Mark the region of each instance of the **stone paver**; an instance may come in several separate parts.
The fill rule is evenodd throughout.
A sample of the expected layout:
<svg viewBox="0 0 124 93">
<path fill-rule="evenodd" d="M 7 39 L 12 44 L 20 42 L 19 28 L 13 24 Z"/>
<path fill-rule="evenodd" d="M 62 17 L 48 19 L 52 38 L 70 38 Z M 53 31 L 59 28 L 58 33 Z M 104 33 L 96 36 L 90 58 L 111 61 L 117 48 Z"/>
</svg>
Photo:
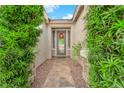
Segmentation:
<svg viewBox="0 0 124 93">
<path fill-rule="evenodd" d="M 51 88 L 61 88 L 76 87 L 86 87 L 86 85 L 83 79 L 82 80 L 81 72 L 82 68 L 81 67 L 77 62 L 73 62 L 70 58 L 54 58 L 56 59 L 49 60 L 37 68 L 37 71 L 35 80 L 32 87 L 36 87 L 40 88 L 38 87 Z M 77 70 L 79 71 L 76 71 Z"/>
<path fill-rule="evenodd" d="M 56 59 L 51 70 L 48 76 L 44 85 L 44 87 L 74 87 L 74 81 L 71 75 L 71 71 L 68 65 L 67 60 L 63 59 L 65 60 L 61 59 L 58 59 L 57 61 Z"/>
</svg>

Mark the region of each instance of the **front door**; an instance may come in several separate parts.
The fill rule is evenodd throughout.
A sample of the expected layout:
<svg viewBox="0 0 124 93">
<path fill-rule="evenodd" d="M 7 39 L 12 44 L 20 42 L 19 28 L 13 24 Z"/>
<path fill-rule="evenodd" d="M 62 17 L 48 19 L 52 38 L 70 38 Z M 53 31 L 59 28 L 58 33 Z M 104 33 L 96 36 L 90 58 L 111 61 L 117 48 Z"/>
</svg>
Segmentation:
<svg viewBox="0 0 124 93">
<path fill-rule="evenodd" d="M 65 31 L 58 31 L 57 34 L 57 55 L 60 56 L 65 56 L 66 54 L 66 35 Z"/>
</svg>

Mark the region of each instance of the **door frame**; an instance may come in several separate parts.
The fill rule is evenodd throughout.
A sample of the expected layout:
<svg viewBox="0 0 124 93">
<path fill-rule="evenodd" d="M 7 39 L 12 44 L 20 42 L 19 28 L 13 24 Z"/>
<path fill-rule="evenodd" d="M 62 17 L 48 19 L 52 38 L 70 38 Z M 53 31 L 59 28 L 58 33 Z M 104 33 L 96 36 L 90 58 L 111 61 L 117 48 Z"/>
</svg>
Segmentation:
<svg viewBox="0 0 124 93">
<path fill-rule="evenodd" d="M 68 43 L 69 41 L 68 40 L 70 40 L 71 41 L 71 27 L 67 27 L 66 29 L 65 27 L 61 27 L 61 28 L 60 27 L 58 28 L 58 27 L 54 27 L 50 29 L 52 30 L 52 34 L 51 34 L 52 36 L 51 36 L 51 45 L 52 45 L 52 48 L 51 48 L 51 57 L 70 57 L 71 56 L 71 42 L 70 42 L 70 44 Z M 65 32 L 65 54 L 64 55 L 59 55 L 57 54 L 57 42 L 59 42 L 57 41 L 57 32 L 60 32 L 60 31 L 62 32 L 62 31 Z M 55 34 L 53 39 L 53 35 L 52 35 L 53 34 L 53 32 L 56 32 L 54 33 Z M 70 37 L 70 39 L 68 38 L 68 33 L 70 36 L 69 37 Z M 55 45 L 55 47 L 53 47 L 53 44 Z M 53 43 L 53 40 L 55 40 L 54 43 Z M 70 32 L 70 34 L 68 32 Z M 70 45 L 70 46 L 69 46 Z"/>
</svg>

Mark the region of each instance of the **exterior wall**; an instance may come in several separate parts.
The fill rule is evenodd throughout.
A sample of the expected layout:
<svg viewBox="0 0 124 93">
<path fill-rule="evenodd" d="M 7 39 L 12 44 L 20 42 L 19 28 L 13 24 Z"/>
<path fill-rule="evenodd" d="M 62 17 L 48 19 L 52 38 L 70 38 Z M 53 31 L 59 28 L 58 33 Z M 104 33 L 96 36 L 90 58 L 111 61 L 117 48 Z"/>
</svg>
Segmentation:
<svg viewBox="0 0 124 93">
<path fill-rule="evenodd" d="M 82 76 L 85 81 L 88 87 L 88 77 L 89 69 L 88 71 L 89 66 L 87 58 L 88 54 L 88 50 L 86 44 L 86 38 L 87 30 L 85 30 L 84 26 L 85 28 L 85 17 L 88 11 L 88 6 L 84 6 L 84 10 L 83 11 L 79 17 L 77 21 L 74 25 L 74 31 L 75 29 L 74 33 L 75 35 L 75 39 L 74 43 L 81 42 L 82 46 L 82 48 L 80 52 L 80 56 L 82 56 L 78 59 L 78 63 L 82 66 L 83 70 L 82 71 Z"/>
<path fill-rule="evenodd" d="M 70 48 L 71 54 L 71 59 L 72 57 L 72 47 L 75 42 L 75 30 L 74 23 L 71 27 L 71 50 Z"/>
<path fill-rule="evenodd" d="M 52 36 L 51 35 L 51 28 L 48 24 L 48 34 L 47 32 L 48 36 L 47 34 L 48 46 L 48 59 L 51 59 L 52 58 L 51 55 L 52 44 L 51 43 Z"/>
<path fill-rule="evenodd" d="M 31 64 L 30 69 L 32 69 L 32 74 L 29 78 L 29 80 L 32 84 L 34 81 L 34 79 L 36 75 L 36 71 L 37 67 L 47 60 L 48 58 L 48 41 L 47 37 L 48 39 L 48 34 L 47 27 L 45 23 L 45 21 L 42 25 L 41 23 L 42 28 L 41 33 L 38 39 L 39 41 L 37 44 L 36 48 L 36 52 L 37 52 L 35 55 L 34 63 Z"/>
<path fill-rule="evenodd" d="M 48 56 L 48 34 L 47 27 L 45 23 L 43 23 L 42 26 L 42 33 L 40 34 L 39 41 L 37 44 L 36 50 L 37 48 L 36 52 L 37 50 L 35 61 L 35 66 L 36 68 L 46 60 L 47 60 Z"/>
<path fill-rule="evenodd" d="M 73 42 L 77 43 L 79 41 L 83 41 L 86 37 L 85 38 L 86 34 L 86 31 L 84 30 L 85 20 L 84 18 L 86 14 L 86 11 L 87 7 L 85 6 L 83 11 L 81 13 L 79 17 L 75 23 L 74 24 L 74 29 L 75 41 Z"/>
<path fill-rule="evenodd" d="M 67 28 L 72 26 L 72 23 L 54 23 L 56 24 L 52 23 L 48 25 L 52 28 Z"/>
<path fill-rule="evenodd" d="M 81 42 L 82 46 L 82 50 L 85 51 L 86 49 L 86 35 L 87 31 L 84 29 L 85 25 L 85 17 L 88 10 L 88 6 L 84 6 L 84 9 L 77 20 L 74 24 L 74 32 L 73 30 L 74 34 L 73 32 L 74 36 L 73 34 L 74 38 L 73 40 L 74 40 L 73 44 L 76 43 Z M 83 53 L 83 55 L 81 56 L 86 57 L 87 55 L 87 53 Z"/>
</svg>

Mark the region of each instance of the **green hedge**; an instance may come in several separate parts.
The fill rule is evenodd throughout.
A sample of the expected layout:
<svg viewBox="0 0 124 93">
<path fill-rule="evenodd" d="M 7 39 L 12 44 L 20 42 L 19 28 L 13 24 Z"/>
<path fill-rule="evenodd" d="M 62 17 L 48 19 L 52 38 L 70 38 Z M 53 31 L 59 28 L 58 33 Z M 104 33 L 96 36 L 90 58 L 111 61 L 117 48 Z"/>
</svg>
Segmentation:
<svg viewBox="0 0 124 93">
<path fill-rule="evenodd" d="M 89 83 L 90 87 L 124 87 L 124 6 L 90 6 L 89 11 L 87 15 L 87 31 L 88 29 L 87 39 L 89 51 L 89 64 L 90 62 Z"/>
<path fill-rule="evenodd" d="M 28 80 L 30 73 L 29 67 L 31 63 L 35 53 L 34 50 L 37 40 L 38 35 L 39 37 L 40 31 L 41 30 L 36 29 L 37 26 L 42 23 L 43 17 L 43 7 L 41 6 L 1 6 L 0 9 L 0 87 L 30 87 L 30 82 L 29 84 Z"/>
</svg>

